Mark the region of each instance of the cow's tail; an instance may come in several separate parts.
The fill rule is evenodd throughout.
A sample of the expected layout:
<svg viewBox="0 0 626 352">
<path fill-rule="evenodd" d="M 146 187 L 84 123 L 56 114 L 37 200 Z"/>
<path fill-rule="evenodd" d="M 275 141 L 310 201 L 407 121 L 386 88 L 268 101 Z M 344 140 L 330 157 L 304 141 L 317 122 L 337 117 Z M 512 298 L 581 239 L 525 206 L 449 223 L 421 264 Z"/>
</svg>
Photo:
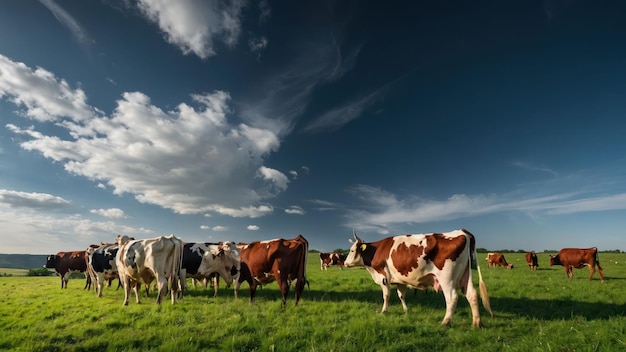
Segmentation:
<svg viewBox="0 0 626 352">
<path fill-rule="evenodd" d="M 598 255 L 598 251 L 596 247 L 594 247 L 595 251 L 594 255 L 595 257 L 595 261 L 599 269 L 599 270 L 603 270 L 603 269 L 600 264 Z"/>
<path fill-rule="evenodd" d="M 476 244 L 474 235 L 468 231 L 464 229 L 461 230 L 468 235 L 470 239 L 470 260 L 469 264 L 471 270 L 472 261 L 475 261 L 479 279 L 479 289 L 482 303 L 484 307 L 490 314 L 493 319 L 493 313 L 491 308 L 490 303 L 489 297 L 486 285 L 483 279 L 476 250 Z M 467 284 L 472 284 L 471 282 Z"/>
<path fill-rule="evenodd" d="M 174 253 L 172 263 L 171 273 L 172 283 L 171 281 L 172 288 L 176 287 L 176 290 L 181 293 L 182 293 L 184 286 L 183 278 L 181 274 L 182 270 L 182 266 L 183 246 L 182 241 L 174 236 L 171 236 L 174 244 Z"/>
<path fill-rule="evenodd" d="M 302 262 L 302 266 L 300 270 L 301 272 L 301 276 L 299 275 L 301 277 L 302 277 L 308 288 L 310 291 L 310 287 L 308 279 L 306 274 L 306 270 L 308 262 L 308 242 L 307 240 L 303 238 L 304 240 L 304 250 Z"/>
<path fill-rule="evenodd" d="M 479 260 L 476 260 L 476 265 L 479 278 L 479 286 L 480 294 L 483 305 L 485 308 L 490 314 L 493 319 L 493 313 L 491 307 L 486 285 L 483 279 L 481 271 L 479 264 Z M 477 259 L 476 253 L 474 249 L 474 257 Z"/>
</svg>

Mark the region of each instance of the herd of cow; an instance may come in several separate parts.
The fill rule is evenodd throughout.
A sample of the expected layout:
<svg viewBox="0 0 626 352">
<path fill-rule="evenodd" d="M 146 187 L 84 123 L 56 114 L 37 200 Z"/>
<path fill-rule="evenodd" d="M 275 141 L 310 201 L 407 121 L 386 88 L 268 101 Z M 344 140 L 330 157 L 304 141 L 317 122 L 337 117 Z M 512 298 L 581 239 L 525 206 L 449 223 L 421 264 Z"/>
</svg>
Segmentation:
<svg viewBox="0 0 626 352">
<path fill-rule="evenodd" d="M 131 290 L 135 292 L 136 303 L 140 302 L 140 289 L 143 284 L 147 293 L 152 282 L 156 281 L 157 295 L 156 302 L 160 303 L 170 289 L 172 303 L 181 298 L 186 287 L 186 279 L 213 281 L 216 296 L 220 277 L 229 285 L 234 284 L 234 294 L 236 298 L 241 283 L 248 282 L 250 289 L 250 302 L 254 302 L 257 286 L 276 281 L 280 289 L 284 308 L 291 284 L 295 280 L 295 304 L 297 305 L 308 282 L 306 274 L 308 242 L 301 234 L 292 239 L 277 239 L 236 244 L 228 241 L 216 243 L 189 243 L 172 235 L 140 240 L 119 235 L 114 243 L 100 243 L 81 251 L 63 252 L 48 256 L 45 267 L 55 270 L 61 278 L 61 287 L 65 289 L 71 272 L 83 272 L 87 274 L 87 289 L 93 282 L 96 293 L 100 298 L 105 282 L 118 278 L 126 293 L 123 304 L 127 305 Z M 472 263 L 476 263 L 481 301 L 486 310 L 493 316 L 486 288 L 477 258 L 475 236 L 466 230 L 462 229 L 445 233 L 415 234 L 388 237 L 375 242 L 364 242 L 353 232 L 352 246 L 347 256 L 340 253 L 320 253 L 321 271 L 332 265 L 343 267 L 365 267 L 375 282 L 381 287 L 383 295 L 382 313 L 387 311 L 391 284 L 395 285 L 404 310 L 408 310 L 405 300 L 406 288 L 426 290 L 429 286 L 443 293 L 447 309 L 441 325 L 450 325 L 457 304 L 458 290 L 463 292 L 471 308 L 473 326 L 482 327 L 478 304 L 478 293 L 472 281 Z M 568 276 L 573 277 L 572 268 L 590 267 L 590 280 L 598 264 L 601 279 L 604 279 L 595 248 L 585 249 L 566 248 L 550 258 L 550 265 L 563 265 Z M 488 266 L 504 266 L 512 269 L 501 253 L 489 253 L 487 258 Z M 529 267 L 535 271 L 538 267 L 536 253 L 530 252 L 526 256 Z"/>
</svg>

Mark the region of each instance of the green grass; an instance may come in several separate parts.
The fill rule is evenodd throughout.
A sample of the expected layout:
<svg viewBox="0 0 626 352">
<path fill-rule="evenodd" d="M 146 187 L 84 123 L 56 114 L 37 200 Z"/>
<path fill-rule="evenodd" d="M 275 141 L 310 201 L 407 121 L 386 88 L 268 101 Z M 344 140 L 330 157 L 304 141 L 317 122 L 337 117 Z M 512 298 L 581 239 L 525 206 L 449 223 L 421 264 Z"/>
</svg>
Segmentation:
<svg viewBox="0 0 626 352">
<path fill-rule="evenodd" d="M 5 268 L 4 268 L 0 268 L 0 277 L 5 276 L 26 276 L 28 272 L 28 269 Z"/>
<path fill-rule="evenodd" d="M 0 277 L 0 350 L 41 351 L 118 351 L 173 350 L 182 351 L 205 350 L 228 351 L 545 351 L 607 351 L 626 350 L 626 254 L 599 254 L 607 282 L 601 284 L 597 275 L 590 283 L 587 269 L 574 270 L 575 280 L 568 280 L 562 267 L 549 267 L 547 254 L 539 253 L 540 269 L 534 273 L 526 267 L 522 254 L 506 254 L 507 260 L 515 264 L 515 269 L 487 269 L 483 254 L 479 254 L 495 317 L 491 319 L 481 306 L 484 329 L 471 329 L 471 315 L 466 299 L 461 295 L 451 328 L 439 327 L 445 311 L 443 296 L 432 291 L 407 294 L 408 313 L 404 313 L 394 290 L 387 315 L 378 313 L 382 304 L 381 291 L 364 269 L 341 270 L 333 266 L 326 272 L 320 272 L 318 259 L 312 253 L 309 262 L 310 289 L 305 289 L 300 305 L 295 307 L 291 292 L 285 311 L 280 308 L 280 294 L 275 282 L 258 291 L 255 305 L 248 304 L 248 286 L 244 283 L 238 300 L 234 299 L 232 289 L 221 288 L 217 298 L 213 298 L 211 290 L 191 288 L 182 301 L 173 306 L 167 299 L 161 306 L 154 304 L 154 297 L 144 298 L 139 306 L 132 300 L 126 308 L 122 306 L 123 292 L 112 287 L 104 289 L 104 297 L 98 299 L 93 292 L 83 291 L 84 279 L 71 279 L 67 289 L 61 291 L 58 277 Z"/>
</svg>

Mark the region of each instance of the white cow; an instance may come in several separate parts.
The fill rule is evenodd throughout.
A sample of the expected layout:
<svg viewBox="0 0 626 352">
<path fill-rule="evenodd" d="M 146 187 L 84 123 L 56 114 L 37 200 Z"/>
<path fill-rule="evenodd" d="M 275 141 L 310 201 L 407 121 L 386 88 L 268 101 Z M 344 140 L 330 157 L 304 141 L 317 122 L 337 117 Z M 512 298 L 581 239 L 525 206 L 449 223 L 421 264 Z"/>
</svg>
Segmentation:
<svg viewBox="0 0 626 352">
<path fill-rule="evenodd" d="M 158 291 L 156 303 L 160 304 L 161 300 L 166 294 L 169 280 L 172 304 L 174 304 L 178 291 L 182 290 L 181 273 L 182 263 L 183 241 L 173 235 L 149 239 L 137 240 L 131 240 L 126 236 L 118 236 L 117 241 L 119 248 L 116 258 L 116 263 L 121 282 L 124 287 L 125 293 L 124 305 L 127 305 L 131 287 L 135 291 L 136 302 L 140 304 L 139 291 L 140 283 L 148 284 L 156 278 Z"/>
<path fill-rule="evenodd" d="M 216 296 L 219 288 L 219 277 L 223 278 L 226 282 L 229 285 L 239 279 L 241 265 L 240 262 L 240 251 L 234 243 L 227 241 L 220 243 L 184 243 L 183 247 L 183 262 L 181 276 L 186 289 L 186 283 L 185 278 L 187 277 L 199 280 L 203 280 L 216 273 L 220 275 L 214 278 L 214 296 Z"/>
</svg>

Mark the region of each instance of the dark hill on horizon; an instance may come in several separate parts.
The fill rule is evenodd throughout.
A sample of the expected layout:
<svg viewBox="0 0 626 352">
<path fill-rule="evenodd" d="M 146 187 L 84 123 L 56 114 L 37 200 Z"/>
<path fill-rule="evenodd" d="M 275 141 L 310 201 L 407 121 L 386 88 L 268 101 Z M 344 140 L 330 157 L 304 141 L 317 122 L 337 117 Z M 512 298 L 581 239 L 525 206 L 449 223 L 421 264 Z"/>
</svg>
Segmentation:
<svg viewBox="0 0 626 352">
<path fill-rule="evenodd" d="M 16 254 L 0 254 L 0 268 L 30 269 L 38 268 L 42 268 L 46 263 L 47 255 Z"/>
</svg>

